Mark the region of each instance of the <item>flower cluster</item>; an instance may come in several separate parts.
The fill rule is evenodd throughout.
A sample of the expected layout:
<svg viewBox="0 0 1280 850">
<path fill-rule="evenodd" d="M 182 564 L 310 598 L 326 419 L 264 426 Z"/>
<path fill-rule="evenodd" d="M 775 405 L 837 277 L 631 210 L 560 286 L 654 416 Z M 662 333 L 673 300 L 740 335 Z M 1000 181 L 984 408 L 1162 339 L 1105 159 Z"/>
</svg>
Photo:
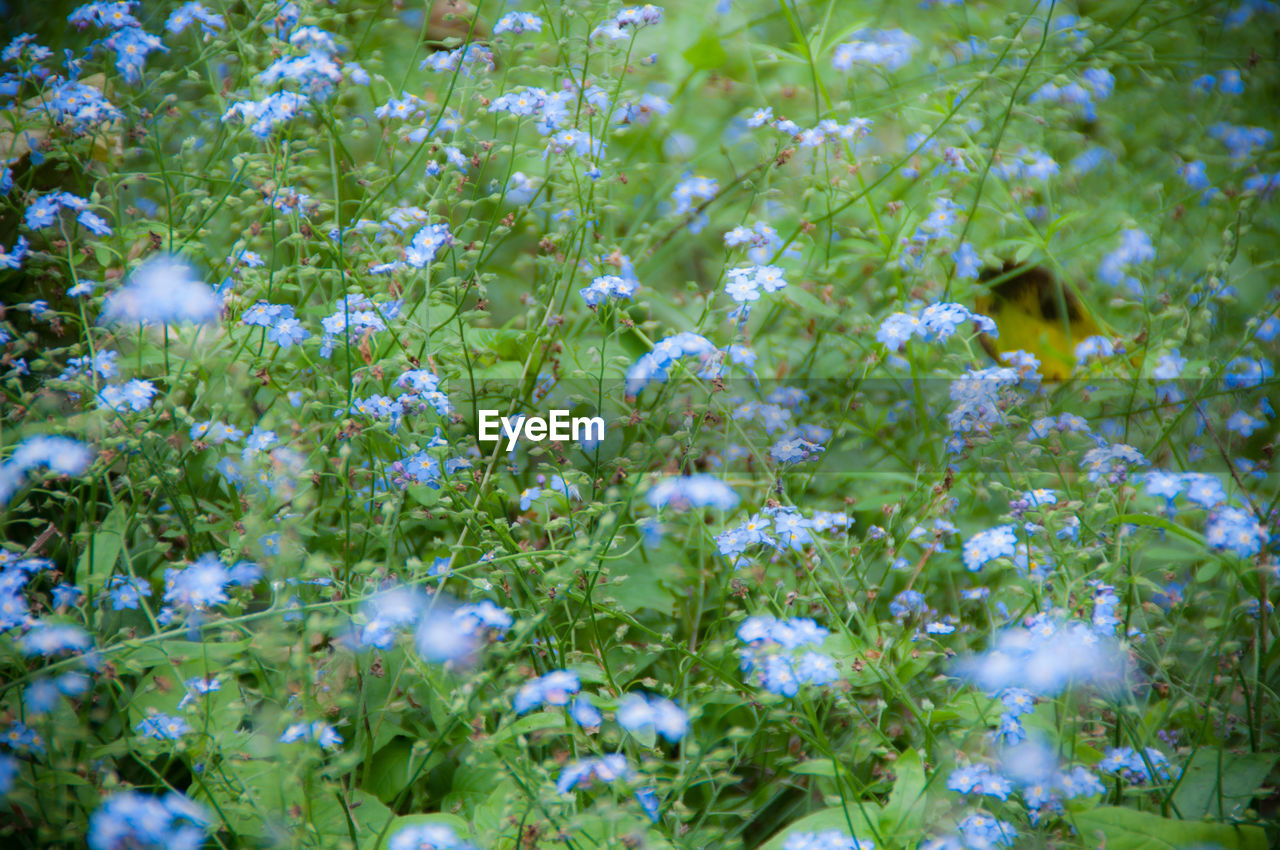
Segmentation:
<svg viewBox="0 0 1280 850">
<path fill-rule="evenodd" d="M 818 832 L 793 831 L 788 833 L 782 845 L 782 850 L 875 850 L 875 843 L 867 839 L 856 839 L 837 829 Z"/>
<path fill-rule="evenodd" d="M 595 278 L 589 286 L 579 290 L 581 296 L 587 305 L 595 307 L 608 300 L 631 299 L 639 285 L 638 281 L 633 278 L 629 279 L 616 275 L 603 275 Z"/>
<path fill-rule="evenodd" d="M 596 781 L 608 784 L 634 781 L 636 774 L 622 754 L 615 753 L 603 756 L 582 759 L 570 764 L 563 769 L 556 783 L 556 791 L 561 794 L 566 794 L 575 789 L 584 789 Z M 655 822 L 658 818 L 659 799 L 652 788 L 641 788 L 634 791 L 635 798 L 647 815 Z"/>
<path fill-rule="evenodd" d="M 1011 626 L 998 633 L 991 649 L 956 660 L 956 674 L 991 694 L 1013 689 L 1037 696 L 1055 696 L 1070 686 L 1086 686 L 1114 690 L 1122 685 L 1129 670 L 1128 659 L 1116 640 L 1096 632 L 1091 624 L 1078 620 L 1059 618 L 1050 613 L 1040 613 L 1029 619 L 1025 625 Z"/>
<path fill-rule="evenodd" d="M 854 520 L 845 513 L 817 512 L 807 517 L 795 508 L 784 506 L 768 506 L 740 523 L 721 532 L 716 538 L 717 549 L 737 567 L 747 563 L 746 552 L 758 546 L 772 551 L 800 550 L 813 541 L 813 533 L 831 532 L 838 533 L 848 529 Z"/>
<path fill-rule="evenodd" d="M 81 442 L 68 437 L 54 436 L 35 436 L 22 441 L 14 449 L 11 455 L 0 464 L 0 505 L 6 504 L 23 484 L 35 469 L 46 468 L 57 475 L 78 476 L 87 469 L 93 458 L 93 451 Z"/>
<path fill-rule="evenodd" d="M 837 46 L 833 54 L 833 66 L 839 71 L 848 71 L 857 65 L 896 70 L 909 62 L 919 45 L 919 39 L 899 29 L 883 30 L 860 30 L 853 33 L 850 40 Z"/>
<path fill-rule="evenodd" d="M 1122 232 L 1120 246 L 1104 256 L 1098 268 L 1098 277 L 1113 287 L 1124 287 L 1137 295 L 1143 291 L 1141 281 L 1130 273 L 1131 267 L 1155 259 L 1155 250 L 1149 237 L 1144 231 L 1134 228 Z"/>
<path fill-rule="evenodd" d="M 459 838 L 453 828 L 443 824 L 427 823 L 405 825 L 391 834 L 387 844 L 388 850 L 477 850 L 475 846 Z"/>
<path fill-rule="evenodd" d="M 676 510 L 688 510 L 692 508 L 713 507 L 726 512 L 734 510 L 740 498 L 723 480 L 707 474 L 688 475 L 663 478 L 647 491 L 645 498 L 649 505 L 656 509 L 670 507 Z"/>
<path fill-rule="evenodd" d="M 746 646 L 739 649 L 742 671 L 771 693 L 794 698 L 803 683 L 818 686 L 828 685 L 838 681 L 839 675 L 833 658 L 812 648 L 821 646 L 830 633 L 808 618 L 779 619 L 769 616 L 753 616 L 745 620 L 737 630 L 738 639 Z"/>
<path fill-rule="evenodd" d="M 993 319 L 974 312 L 963 305 L 949 302 L 927 305 L 916 313 L 896 312 L 882 321 L 875 338 L 892 351 L 898 351 L 913 337 L 923 341 L 945 343 L 962 325 L 971 324 L 979 331 L 994 336 L 998 335 L 998 330 Z"/>
<path fill-rule="evenodd" d="M 202 844 L 211 821 L 208 810 L 175 790 L 161 798 L 126 789 L 109 796 L 91 815 L 87 837 L 88 845 L 92 850 L 172 850 L 176 848 L 195 848 Z"/>
<path fill-rule="evenodd" d="M 655 695 L 645 695 L 632 693 L 624 696 L 619 702 L 617 710 L 617 719 L 620 726 L 634 733 L 641 733 L 651 729 L 670 742 L 674 743 L 684 737 L 689 727 L 689 721 L 687 713 L 672 701 Z"/>
<path fill-rule="evenodd" d="M 199 279 L 189 264 L 175 257 L 158 255 L 147 260 L 134 270 L 124 285 L 108 294 L 104 302 L 102 320 L 114 324 L 160 324 L 209 323 L 216 320 L 222 308 L 221 300 L 208 285 Z"/>
<path fill-rule="evenodd" d="M 58 222 L 60 210 L 67 209 L 76 213 L 75 220 L 95 235 L 104 236 L 111 235 L 113 231 L 106 221 L 91 210 L 88 201 L 68 192 L 60 191 L 44 195 L 34 200 L 26 209 L 23 220 L 25 225 L 32 230 L 40 230 L 52 226 Z"/>
</svg>

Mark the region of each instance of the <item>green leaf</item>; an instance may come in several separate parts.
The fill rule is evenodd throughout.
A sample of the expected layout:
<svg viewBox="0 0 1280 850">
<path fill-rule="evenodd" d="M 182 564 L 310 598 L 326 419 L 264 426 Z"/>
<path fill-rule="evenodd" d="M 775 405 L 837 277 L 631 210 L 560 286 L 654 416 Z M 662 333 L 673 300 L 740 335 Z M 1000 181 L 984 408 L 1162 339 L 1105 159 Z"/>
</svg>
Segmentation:
<svg viewBox="0 0 1280 850">
<path fill-rule="evenodd" d="M 311 825 L 323 837 L 337 838 L 342 843 L 349 844 L 352 829 L 363 847 L 372 848 L 376 838 L 389 821 L 393 820 L 395 814 L 373 795 L 357 790 L 351 794 L 349 803 L 341 801 L 337 795 L 327 795 L 312 799 L 312 814 Z M 393 834 L 394 828 L 387 833 Z"/>
<path fill-rule="evenodd" d="M 496 731 L 489 739 L 488 743 L 492 745 L 504 742 L 519 735 L 527 734 L 531 732 L 550 729 L 562 729 L 566 726 L 564 713 L 553 713 L 544 711 L 529 715 L 518 719 Z"/>
<path fill-rule="evenodd" d="M 924 816 L 926 779 L 922 763 L 915 750 L 906 750 L 893 764 L 892 770 L 897 777 L 888 801 L 885 806 L 880 822 L 884 829 L 891 834 L 899 834 L 907 830 L 918 830 L 923 824 Z"/>
<path fill-rule="evenodd" d="M 1221 562 L 1217 560 L 1207 562 L 1196 571 L 1195 580 L 1197 584 L 1204 584 L 1210 582 L 1221 572 Z"/>
<path fill-rule="evenodd" d="M 798 286 L 788 286 L 783 291 L 786 298 L 804 311 L 805 314 L 817 317 L 828 317 L 836 312 L 832 306 L 824 304 L 820 299 L 808 291 Z"/>
<path fill-rule="evenodd" d="M 1206 545 L 1205 539 L 1200 535 L 1163 517 L 1152 516 L 1143 514 L 1122 514 L 1110 519 L 1110 524 L 1131 524 L 1140 526 L 1157 527 L 1193 542 L 1202 547 Z"/>
<path fill-rule="evenodd" d="M 1262 829 L 1250 826 L 1240 827 L 1224 824 L 1174 820 L 1124 807 L 1101 807 L 1075 816 L 1075 824 L 1086 846 L 1097 847 L 1105 843 L 1106 850 L 1177 850 L 1199 846 L 1215 846 L 1225 850 L 1267 850 L 1267 839 Z"/>
<path fill-rule="evenodd" d="M 122 644 L 117 662 L 123 668 L 137 672 L 144 672 L 154 669 L 165 671 L 181 670 L 190 662 L 190 673 L 206 676 L 211 675 L 220 669 L 229 667 L 235 662 L 249 657 L 248 651 L 253 641 L 249 639 L 235 641 L 202 643 L 177 639 L 130 645 Z"/>
<path fill-rule="evenodd" d="M 788 771 L 793 775 L 813 775 L 834 778 L 839 771 L 839 767 L 832 759 L 810 759 L 792 766 Z"/>
<path fill-rule="evenodd" d="M 109 513 L 93 536 L 91 545 L 84 550 L 78 564 L 76 576 L 79 582 L 85 583 L 94 588 L 99 588 L 105 585 L 113 570 L 123 548 L 123 539 L 126 526 L 125 506 L 121 503 L 116 505 Z"/>
<path fill-rule="evenodd" d="M 1236 810 L 1245 808 L 1266 780 L 1280 755 L 1273 753 L 1252 753 L 1237 755 L 1213 749 L 1199 749 L 1185 768 L 1172 799 L 1183 818 L 1198 819 L 1205 817 L 1224 818 L 1237 814 Z M 1219 803 L 1219 789 L 1221 793 L 1221 807 Z"/>
<path fill-rule="evenodd" d="M 413 741 L 402 737 L 397 737 L 377 751 L 370 760 L 363 784 L 364 789 L 375 795 L 384 803 L 391 804 L 414 778 L 416 773 L 419 777 L 426 775 L 430 766 L 419 768 L 421 758 L 413 759 Z M 432 753 L 431 762 L 443 761 L 443 754 Z"/>
<path fill-rule="evenodd" d="M 683 52 L 682 56 L 691 65 L 700 70 L 706 70 L 716 68 L 724 64 L 728 57 L 721 44 L 720 38 L 714 30 L 706 29 L 696 42 Z"/>
</svg>

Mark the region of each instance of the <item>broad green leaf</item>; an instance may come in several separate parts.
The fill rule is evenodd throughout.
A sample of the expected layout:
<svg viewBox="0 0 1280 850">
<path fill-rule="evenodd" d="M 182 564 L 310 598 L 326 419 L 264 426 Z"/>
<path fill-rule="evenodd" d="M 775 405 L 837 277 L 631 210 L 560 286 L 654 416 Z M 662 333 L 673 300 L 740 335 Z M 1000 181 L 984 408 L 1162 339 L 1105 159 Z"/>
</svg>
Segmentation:
<svg viewBox="0 0 1280 850">
<path fill-rule="evenodd" d="M 1215 846 L 1223 850 L 1268 850 L 1266 835 L 1261 828 L 1249 826 L 1240 827 L 1224 824 L 1166 819 L 1157 815 L 1122 807 L 1107 806 L 1076 815 L 1073 820 L 1086 847 L 1104 847 L 1108 850 L 1180 850 L 1186 848 Z"/>
<path fill-rule="evenodd" d="M 105 585 L 113 570 L 123 548 L 123 538 L 127 523 L 124 502 L 112 508 L 93 536 L 91 546 L 86 546 L 78 564 L 76 576 L 78 581 L 95 588 L 100 588 Z"/>
<path fill-rule="evenodd" d="M 142 672 L 157 668 L 163 671 L 171 671 L 179 669 L 190 670 L 193 675 L 210 675 L 238 660 L 245 659 L 252 640 L 248 639 L 231 642 L 196 642 L 177 639 L 158 641 L 120 648 L 117 663 L 133 671 Z"/>
<path fill-rule="evenodd" d="M 836 312 L 833 306 L 825 304 L 813 294 L 799 286 L 792 285 L 785 288 L 783 292 L 786 298 L 800 308 L 808 315 L 816 317 L 828 317 Z"/>
<path fill-rule="evenodd" d="M 916 830 L 922 825 L 924 816 L 926 779 L 922 763 L 915 750 L 906 750 L 893 764 L 892 769 L 897 778 L 880 820 L 886 832 L 896 834 L 909 830 Z"/>
<path fill-rule="evenodd" d="M 1110 524 L 1130 524 L 1142 526 L 1159 528 L 1193 542 L 1202 547 L 1206 545 L 1205 539 L 1200 535 L 1163 517 L 1152 516 L 1144 514 L 1122 514 L 1110 519 Z"/>
<path fill-rule="evenodd" d="M 372 794 L 357 790 L 352 793 L 347 801 L 342 801 L 336 793 L 323 796 L 317 795 L 312 798 L 312 824 L 318 833 L 325 838 L 338 838 L 344 846 L 349 846 L 352 830 L 363 847 L 372 848 L 378 836 L 386 825 L 394 819 L 394 813 Z"/>
<path fill-rule="evenodd" d="M 803 775 L 813 775 L 827 777 L 835 777 L 839 771 L 839 767 L 832 759 L 810 759 L 792 766 L 789 770 L 790 774 Z"/>
<path fill-rule="evenodd" d="M 558 711 L 554 713 L 543 711 L 520 718 L 496 731 L 489 739 L 489 745 L 495 745 L 515 737 L 537 731 L 553 729 L 563 729 L 566 724 L 564 713 Z"/>
<path fill-rule="evenodd" d="M 1221 562 L 1215 559 L 1205 563 L 1196 571 L 1195 580 L 1197 584 L 1205 584 L 1212 581 L 1221 571 Z"/>
<path fill-rule="evenodd" d="M 719 67 L 724 64 L 728 57 L 721 43 L 719 35 L 712 29 L 706 29 L 696 42 L 683 52 L 682 56 L 691 65 L 700 70 L 706 70 Z"/>
<path fill-rule="evenodd" d="M 402 737 L 397 737 L 374 753 L 365 771 L 364 788 L 385 803 L 392 804 L 411 782 L 426 775 L 433 764 L 443 761 L 445 754 L 435 751 L 431 752 L 427 765 L 421 765 L 424 754 L 414 757 L 412 740 Z"/>
<path fill-rule="evenodd" d="M 1209 816 L 1217 818 L 1229 817 L 1246 807 L 1265 781 L 1280 755 L 1273 753 L 1252 753 L 1236 755 L 1213 749 L 1199 749 L 1185 768 L 1172 800 L 1182 817 L 1188 819 L 1197 819 Z"/>
</svg>

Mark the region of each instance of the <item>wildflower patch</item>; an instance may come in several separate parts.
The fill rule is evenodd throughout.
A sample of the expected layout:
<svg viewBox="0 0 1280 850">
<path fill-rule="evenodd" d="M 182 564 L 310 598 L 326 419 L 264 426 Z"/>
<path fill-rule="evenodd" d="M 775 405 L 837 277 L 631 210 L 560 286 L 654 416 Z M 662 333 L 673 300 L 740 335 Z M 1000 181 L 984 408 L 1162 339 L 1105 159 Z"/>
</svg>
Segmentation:
<svg viewBox="0 0 1280 850">
<path fill-rule="evenodd" d="M 1063 850 L 1280 847 L 1280 477 L 1276 469 L 1280 295 L 1279 5 L 1262 0 L 865 3 L 739 0 L 676 4 L 451 0 L 96 0 L 72 5 L 7 3 L 0 61 L 0 847 L 108 850 L 676 848 L 680 850 Z"/>
</svg>

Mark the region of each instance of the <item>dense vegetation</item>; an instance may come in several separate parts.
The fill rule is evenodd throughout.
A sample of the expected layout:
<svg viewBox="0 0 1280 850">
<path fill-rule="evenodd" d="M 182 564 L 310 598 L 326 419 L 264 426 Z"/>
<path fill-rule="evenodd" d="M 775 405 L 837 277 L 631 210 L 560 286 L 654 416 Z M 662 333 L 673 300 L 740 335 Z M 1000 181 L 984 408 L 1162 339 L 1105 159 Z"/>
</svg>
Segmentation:
<svg viewBox="0 0 1280 850">
<path fill-rule="evenodd" d="M 657 8 L 580 0 L 558 3 L 209 0 L 21 7 L 0 63 L 0 840 L 5 846 L 422 848 L 763 847 L 768 850 L 1263 847 L 1277 845 L 1280 481 L 1273 467 L 1279 303 L 1276 122 L 1279 8 L 1267 1 L 970 4 L 731 0 Z M 554 409 L 606 421 L 603 439 L 480 441 L 480 410 L 530 422 Z"/>
</svg>

